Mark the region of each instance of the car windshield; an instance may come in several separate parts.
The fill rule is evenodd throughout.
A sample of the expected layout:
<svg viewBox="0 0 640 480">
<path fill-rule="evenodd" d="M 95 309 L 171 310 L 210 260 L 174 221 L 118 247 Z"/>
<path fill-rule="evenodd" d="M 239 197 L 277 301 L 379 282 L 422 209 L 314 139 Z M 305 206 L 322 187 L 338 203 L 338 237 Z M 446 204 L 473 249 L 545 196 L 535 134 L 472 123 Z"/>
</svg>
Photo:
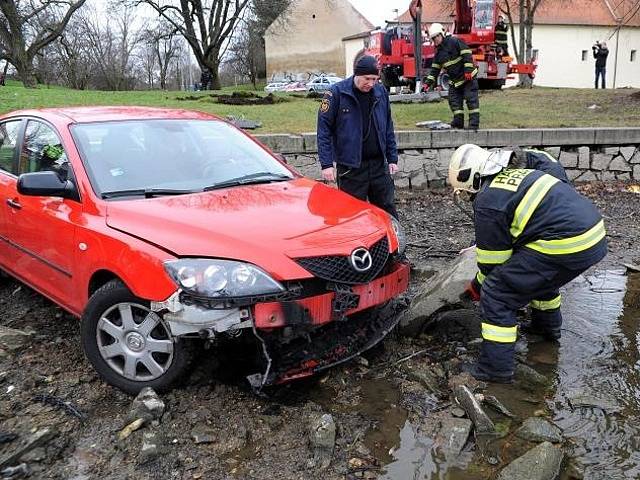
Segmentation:
<svg viewBox="0 0 640 480">
<path fill-rule="evenodd" d="M 72 132 L 96 193 L 104 198 L 113 198 L 125 196 L 137 196 L 144 197 L 196 192 L 245 184 L 287 180 L 294 177 L 290 171 L 263 149 L 235 128 L 221 121 L 167 119 L 77 124 L 72 127 Z"/>
</svg>

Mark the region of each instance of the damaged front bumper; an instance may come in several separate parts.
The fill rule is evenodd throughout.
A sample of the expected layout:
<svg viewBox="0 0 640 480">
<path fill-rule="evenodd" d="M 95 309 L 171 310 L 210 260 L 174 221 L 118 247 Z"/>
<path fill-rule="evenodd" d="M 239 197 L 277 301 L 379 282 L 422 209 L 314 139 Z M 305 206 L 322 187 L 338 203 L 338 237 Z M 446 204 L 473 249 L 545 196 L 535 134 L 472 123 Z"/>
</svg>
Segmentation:
<svg viewBox="0 0 640 480">
<path fill-rule="evenodd" d="M 263 372 L 247 377 L 253 387 L 258 390 L 267 385 L 283 383 L 294 379 L 308 376 L 355 357 L 375 345 L 387 335 L 399 321 L 399 313 L 406 308 L 408 303 L 402 297 L 409 284 L 409 266 L 403 262 L 397 262 L 385 274 L 366 284 L 350 285 L 328 283 L 323 293 L 297 298 L 295 294 L 274 300 L 266 298 L 246 300 L 238 306 L 233 304 L 215 305 L 187 301 L 179 291 L 163 302 L 152 302 L 151 309 L 161 314 L 175 337 L 197 336 L 207 339 L 214 339 L 219 333 L 236 334 L 250 329 L 261 346 L 264 365 Z"/>
</svg>

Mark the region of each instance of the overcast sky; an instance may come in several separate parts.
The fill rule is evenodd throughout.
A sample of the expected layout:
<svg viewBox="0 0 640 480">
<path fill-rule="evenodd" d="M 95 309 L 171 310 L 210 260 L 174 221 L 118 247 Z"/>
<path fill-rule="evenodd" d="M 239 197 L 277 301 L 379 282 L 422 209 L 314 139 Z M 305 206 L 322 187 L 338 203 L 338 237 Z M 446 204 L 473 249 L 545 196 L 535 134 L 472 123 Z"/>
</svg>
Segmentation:
<svg viewBox="0 0 640 480">
<path fill-rule="evenodd" d="M 411 0 L 351 0 L 351 2 L 362 14 L 376 26 L 384 26 L 384 20 L 394 20 L 396 14 L 393 10 L 397 8 L 398 10 L 398 15 L 400 15 L 408 9 Z"/>
</svg>

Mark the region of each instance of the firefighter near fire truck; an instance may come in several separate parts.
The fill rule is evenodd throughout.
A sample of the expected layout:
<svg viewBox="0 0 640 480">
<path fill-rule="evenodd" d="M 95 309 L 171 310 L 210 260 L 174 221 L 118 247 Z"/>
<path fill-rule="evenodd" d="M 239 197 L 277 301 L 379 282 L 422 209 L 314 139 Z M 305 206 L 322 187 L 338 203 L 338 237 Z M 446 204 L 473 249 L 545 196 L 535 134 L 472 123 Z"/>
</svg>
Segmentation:
<svg viewBox="0 0 640 480">
<path fill-rule="evenodd" d="M 463 102 L 467 106 L 469 117 L 468 128 L 476 131 L 479 127 L 480 114 L 477 76 L 478 70 L 473 62 L 472 51 L 464 42 L 455 36 L 445 34 L 444 27 L 439 23 L 433 23 L 429 29 L 429 35 L 436 47 L 436 52 L 429 73 L 426 78 L 426 88 L 434 88 L 441 71 L 445 70 L 449 79 L 449 87 L 448 100 L 453 116 L 451 127 L 457 129 L 464 129 L 464 111 Z"/>
<path fill-rule="evenodd" d="M 483 316 L 481 353 L 477 362 L 466 366 L 465 370 L 479 380 L 506 383 L 512 383 L 515 369 L 515 345 L 518 333 L 516 312 L 527 305 L 531 306 L 531 322 L 527 330 L 551 341 L 560 339 L 562 321 L 560 288 L 605 257 L 607 250 L 606 232 L 601 214 L 592 202 L 577 192 L 570 183 L 539 170 L 507 167 L 489 152 L 475 145 L 468 144 L 460 147 L 454 152 L 449 165 L 449 180 L 456 194 L 473 202 L 477 260 L 479 271 L 467 288 L 467 295 L 473 300 L 479 300 Z"/>
</svg>

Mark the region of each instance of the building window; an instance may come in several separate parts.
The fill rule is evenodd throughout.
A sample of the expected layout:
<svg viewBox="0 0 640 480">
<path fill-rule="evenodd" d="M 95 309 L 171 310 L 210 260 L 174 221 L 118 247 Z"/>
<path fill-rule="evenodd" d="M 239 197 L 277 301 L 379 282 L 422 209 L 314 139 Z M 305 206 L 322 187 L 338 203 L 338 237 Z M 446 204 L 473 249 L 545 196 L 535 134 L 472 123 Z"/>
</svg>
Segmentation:
<svg viewBox="0 0 640 480">
<path fill-rule="evenodd" d="M 538 49 L 533 49 L 532 52 L 532 59 L 537 61 L 539 53 Z"/>
<path fill-rule="evenodd" d="M 582 50 L 582 61 L 586 61 L 587 59 L 587 50 Z"/>
<path fill-rule="evenodd" d="M 631 62 L 635 62 L 636 60 L 636 50 L 631 50 L 630 59 Z"/>
</svg>

